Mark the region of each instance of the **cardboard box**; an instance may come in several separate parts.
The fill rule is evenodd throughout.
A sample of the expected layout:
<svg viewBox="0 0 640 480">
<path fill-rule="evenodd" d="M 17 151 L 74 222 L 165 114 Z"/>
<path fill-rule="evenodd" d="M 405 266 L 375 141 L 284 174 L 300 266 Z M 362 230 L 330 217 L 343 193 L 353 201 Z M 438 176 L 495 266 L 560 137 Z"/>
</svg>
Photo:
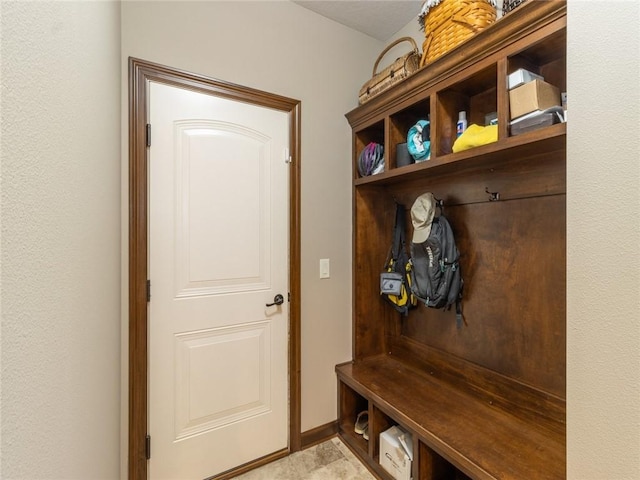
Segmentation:
<svg viewBox="0 0 640 480">
<path fill-rule="evenodd" d="M 411 480 L 411 470 L 413 451 L 411 434 L 405 432 L 397 426 L 394 426 L 380 434 L 380 465 L 396 480 Z M 401 436 L 409 452 L 407 452 L 401 443 Z"/>
<path fill-rule="evenodd" d="M 524 69 L 519 69 L 514 72 L 508 75 L 508 89 L 510 90 L 515 88 L 519 86 L 537 79 L 543 81 L 544 81 L 544 77 Z"/>
<path fill-rule="evenodd" d="M 509 91 L 510 109 L 510 117 L 513 119 L 537 110 L 544 110 L 551 107 L 561 105 L 559 88 L 540 80 L 534 80 L 530 82 Z"/>
</svg>

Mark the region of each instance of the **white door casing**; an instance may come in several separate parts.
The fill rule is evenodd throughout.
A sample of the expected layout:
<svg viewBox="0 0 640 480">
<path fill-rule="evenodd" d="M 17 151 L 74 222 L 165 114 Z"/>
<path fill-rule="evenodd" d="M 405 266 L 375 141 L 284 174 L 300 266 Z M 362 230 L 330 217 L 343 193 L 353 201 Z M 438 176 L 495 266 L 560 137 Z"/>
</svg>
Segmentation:
<svg viewBox="0 0 640 480">
<path fill-rule="evenodd" d="M 149 468 L 149 479 L 202 479 L 288 447 L 288 293 L 289 175 L 285 157 L 289 142 L 289 116 L 284 112 L 150 81 L 149 88 L 149 114 L 152 136 L 149 154 L 149 276 L 151 283 L 151 300 L 149 306 L 149 432 L 153 444 Z M 281 305 L 265 306 L 281 293 L 286 301 Z"/>
</svg>

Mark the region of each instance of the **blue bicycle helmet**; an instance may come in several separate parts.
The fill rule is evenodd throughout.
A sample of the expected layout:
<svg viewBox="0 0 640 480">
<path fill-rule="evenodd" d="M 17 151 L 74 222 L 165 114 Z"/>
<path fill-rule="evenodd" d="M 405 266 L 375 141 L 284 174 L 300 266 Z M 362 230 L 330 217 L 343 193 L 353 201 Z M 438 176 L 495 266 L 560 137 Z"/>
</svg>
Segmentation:
<svg viewBox="0 0 640 480">
<path fill-rule="evenodd" d="M 407 137 L 407 149 L 416 162 L 424 161 L 430 159 L 430 125 L 428 120 L 419 120 L 415 125 L 410 128 Z"/>
<path fill-rule="evenodd" d="M 367 176 L 379 173 L 384 171 L 384 147 L 381 145 L 371 141 L 363 150 L 360 154 L 357 163 L 358 171 L 361 176 Z"/>
</svg>

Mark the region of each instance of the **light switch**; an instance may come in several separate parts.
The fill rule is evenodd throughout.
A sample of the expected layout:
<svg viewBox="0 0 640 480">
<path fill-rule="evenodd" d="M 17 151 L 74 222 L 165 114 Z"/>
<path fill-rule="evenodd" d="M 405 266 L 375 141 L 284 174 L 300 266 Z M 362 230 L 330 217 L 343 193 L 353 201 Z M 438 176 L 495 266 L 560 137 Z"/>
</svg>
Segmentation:
<svg viewBox="0 0 640 480">
<path fill-rule="evenodd" d="M 330 260 L 328 259 L 320 259 L 319 266 L 320 274 L 319 276 L 321 279 L 330 278 Z"/>
</svg>

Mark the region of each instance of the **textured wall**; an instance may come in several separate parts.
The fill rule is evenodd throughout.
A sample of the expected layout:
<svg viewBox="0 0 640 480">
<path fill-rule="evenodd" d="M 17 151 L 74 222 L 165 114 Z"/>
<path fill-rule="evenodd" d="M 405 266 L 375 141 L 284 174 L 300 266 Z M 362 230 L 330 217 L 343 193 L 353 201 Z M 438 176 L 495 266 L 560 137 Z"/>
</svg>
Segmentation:
<svg viewBox="0 0 640 480">
<path fill-rule="evenodd" d="M 58 478 L 62 479 L 117 478 L 119 358 L 119 250 L 119 58 L 118 6 L 104 2 L 36 3 L 2 1 L 0 5 L 2 40 L 2 479 Z M 640 188 L 638 135 L 639 3 L 569 1 L 569 66 L 570 116 L 568 143 L 568 477 L 572 479 L 634 479 L 640 477 L 640 425 L 639 229 Z M 169 19 L 154 19 L 145 38 L 132 31 L 146 22 L 141 4 L 123 18 L 124 56 L 133 55 L 303 99 L 303 214 L 303 292 L 307 301 L 303 309 L 304 429 L 329 421 L 335 406 L 333 360 L 316 362 L 326 348 L 346 359 L 350 354 L 349 297 L 350 262 L 349 173 L 350 136 L 342 113 L 355 106 L 355 92 L 367 77 L 381 45 L 300 10 L 259 10 L 246 22 L 248 11 L 221 7 L 213 18 L 193 19 L 189 9 L 177 10 L 177 19 L 191 21 L 194 33 L 177 31 Z M 331 280 L 317 280 L 317 258 L 333 258 Z M 328 199 L 333 213 L 321 205 Z M 261 25 L 274 24 L 265 33 Z"/>
<path fill-rule="evenodd" d="M 302 272 L 302 431 L 336 420 L 336 391 L 335 364 L 351 359 L 351 131 L 343 114 L 357 106 L 357 91 L 368 77 L 381 45 L 378 41 L 328 20 L 290 2 L 159 2 L 147 1 L 122 3 L 122 42 L 123 64 L 131 56 L 301 100 L 302 104 Z M 331 279 L 320 280 L 319 276 L 319 258 L 331 258 Z"/>
<path fill-rule="evenodd" d="M 2 11 L 2 444 L 2 479 L 115 479 L 119 474 L 120 287 L 120 231 L 119 4 L 110 2 L 1 2 Z"/>
<path fill-rule="evenodd" d="M 568 232 L 567 293 L 568 326 L 567 341 L 568 478 L 584 480 L 640 479 L 640 143 L 637 129 L 640 123 L 640 2 L 587 2 L 571 0 L 568 6 L 568 180 L 567 211 Z"/>
</svg>

